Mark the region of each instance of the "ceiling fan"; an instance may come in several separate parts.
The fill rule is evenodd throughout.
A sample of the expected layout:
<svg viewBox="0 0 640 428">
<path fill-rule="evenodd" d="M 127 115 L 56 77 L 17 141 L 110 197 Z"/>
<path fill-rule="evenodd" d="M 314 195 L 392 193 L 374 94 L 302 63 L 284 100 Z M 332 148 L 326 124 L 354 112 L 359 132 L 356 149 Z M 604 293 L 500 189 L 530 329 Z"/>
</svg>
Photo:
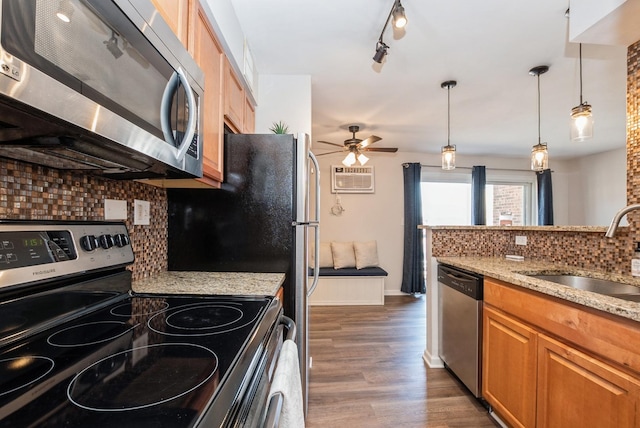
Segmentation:
<svg viewBox="0 0 640 428">
<path fill-rule="evenodd" d="M 317 156 L 322 156 L 345 151 L 349 153 L 342 162 L 346 166 L 351 166 L 355 163 L 357 158 L 360 165 L 364 165 L 369 159 L 365 156 L 363 152 L 384 152 L 393 153 L 397 152 L 398 148 L 374 147 L 370 147 L 370 145 L 382 139 L 374 134 L 363 140 L 356 138 L 356 134 L 360 129 L 358 125 L 352 125 L 347 129 L 352 133 L 352 137 L 344 141 L 343 145 L 338 144 L 325 141 L 317 141 L 320 143 L 341 147 L 341 150 L 337 150 L 325 153 L 318 154 Z"/>
</svg>

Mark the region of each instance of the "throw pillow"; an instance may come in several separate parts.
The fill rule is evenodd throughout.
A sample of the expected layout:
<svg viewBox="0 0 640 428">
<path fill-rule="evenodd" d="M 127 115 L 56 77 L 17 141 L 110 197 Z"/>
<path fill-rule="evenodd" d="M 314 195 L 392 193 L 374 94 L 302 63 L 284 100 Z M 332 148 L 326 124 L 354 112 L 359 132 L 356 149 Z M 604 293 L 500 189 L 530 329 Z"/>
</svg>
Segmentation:
<svg viewBox="0 0 640 428">
<path fill-rule="evenodd" d="M 374 241 L 362 242 L 353 242 L 356 262 L 356 268 L 360 269 L 368 267 L 378 267 L 379 263 L 377 249 L 377 243 L 374 239 Z"/>
<path fill-rule="evenodd" d="M 334 269 L 347 268 L 352 268 L 356 266 L 355 254 L 354 251 L 353 242 L 339 242 L 331 241 L 331 247 L 333 259 L 333 265 Z"/>
</svg>

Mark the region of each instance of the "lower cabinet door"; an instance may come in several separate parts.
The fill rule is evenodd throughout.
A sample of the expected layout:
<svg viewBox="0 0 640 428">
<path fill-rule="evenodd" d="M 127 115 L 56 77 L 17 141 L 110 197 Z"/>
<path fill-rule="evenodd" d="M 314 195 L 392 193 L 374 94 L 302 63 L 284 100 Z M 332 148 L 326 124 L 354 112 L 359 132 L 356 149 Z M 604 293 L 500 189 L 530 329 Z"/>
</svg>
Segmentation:
<svg viewBox="0 0 640 428">
<path fill-rule="evenodd" d="M 578 427 L 619 428 L 640 426 L 640 386 L 639 381 L 605 363 L 544 335 L 539 333 L 538 340 L 539 345 L 538 360 L 539 364 L 538 381 L 537 415 L 538 427 Z"/>
<path fill-rule="evenodd" d="M 522 323 L 485 305 L 483 313 L 483 396 L 503 420 L 513 427 L 534 427 L 536 422 L 536 379 L 537 335 L 536 331 Z"/>
</svg>

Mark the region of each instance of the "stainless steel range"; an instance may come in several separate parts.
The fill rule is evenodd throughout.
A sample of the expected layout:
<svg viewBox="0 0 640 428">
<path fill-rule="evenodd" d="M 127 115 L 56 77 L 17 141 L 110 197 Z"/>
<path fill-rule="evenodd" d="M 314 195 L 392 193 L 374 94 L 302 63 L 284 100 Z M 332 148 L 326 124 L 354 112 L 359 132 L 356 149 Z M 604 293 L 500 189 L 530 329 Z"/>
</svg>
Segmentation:
<svg viewBox="0 0 640 428">
<path fill-rule="evenodd" d="M 33 223 L 0 221 L 0 424 L 4 427 L 74 427 L 101 426 L 134 427 L 261 426 L 264 419 L 270 380 L 282 340 L 284 318 L 280 302 L 270 297 L 135 295 L 131 290 L 131 273 L 125 268 L 134 258 L 126 227 L 120 223 Z"/>
</svg>

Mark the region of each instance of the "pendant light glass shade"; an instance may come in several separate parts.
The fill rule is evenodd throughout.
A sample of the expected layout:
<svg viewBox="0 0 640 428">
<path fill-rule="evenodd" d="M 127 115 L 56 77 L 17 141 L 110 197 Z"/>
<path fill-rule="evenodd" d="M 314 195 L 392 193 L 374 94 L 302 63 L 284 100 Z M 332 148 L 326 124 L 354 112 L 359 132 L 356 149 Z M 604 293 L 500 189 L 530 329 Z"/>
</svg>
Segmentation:
<svg viewBox="0 0 640 428">
<path fill-rule="evenodd" d="M 582 86 L 582 44 L 579 45 L 579 71 L 580 93 L 580 104 L 572 109 L 571 114 L 571 140 L 580 142 L 590 138 L 593 136 L 593 122 L 592 107 L 585 101 L 583 101 Z"/>
<path fill-rule="evenodd" d="M 571 140 L 580 142 L 588 139 L 593 136 L 593 119 L 591 106 L 585 102 L 582 104 L 573 108 L 571 114 Z"/>
<path fill-rule="evenodd" d="M 447 144 L 447 145 L 442 147 L 442 170 L 451 170 L 455 169 L 455 159 L 456 149 L 455 145 L 451 145 Z"/>
<path fill-rule="evenodd" d="M 456 86 L 457 82 L 453 80 L 441 83 L 441 88 L 447 88 L 447 145 L 442 146 L 441 154 L 442 160 L 441 162 L 443 170 L 451 170 L 455 169 L 455 162 L 456 146 L 450 144 L 450 89 Z"/>
<path fill-rule="evenodd" d="M 538 143 L 537 145 L 533 146 L 531 154 L 531 169 L 534 171 L 542 171 L 548 168 L 548 152 L 546 143 Z"/>
<path fill-rule="evenodd" d="M 541 143 L 541 130 L 540 95 L 540 74 L 544 74 L 549 70 L 549 66 L 539 66 L 532 68 L 529 72 L 529 74 L 537 77 L 537 100 L 538 122 L 538 143 L 532 147 L 531 156 L 531 169 L 534 171 L 540 171 L 548 169 L 548 156 L 547 143 Z"/>
</svg>

